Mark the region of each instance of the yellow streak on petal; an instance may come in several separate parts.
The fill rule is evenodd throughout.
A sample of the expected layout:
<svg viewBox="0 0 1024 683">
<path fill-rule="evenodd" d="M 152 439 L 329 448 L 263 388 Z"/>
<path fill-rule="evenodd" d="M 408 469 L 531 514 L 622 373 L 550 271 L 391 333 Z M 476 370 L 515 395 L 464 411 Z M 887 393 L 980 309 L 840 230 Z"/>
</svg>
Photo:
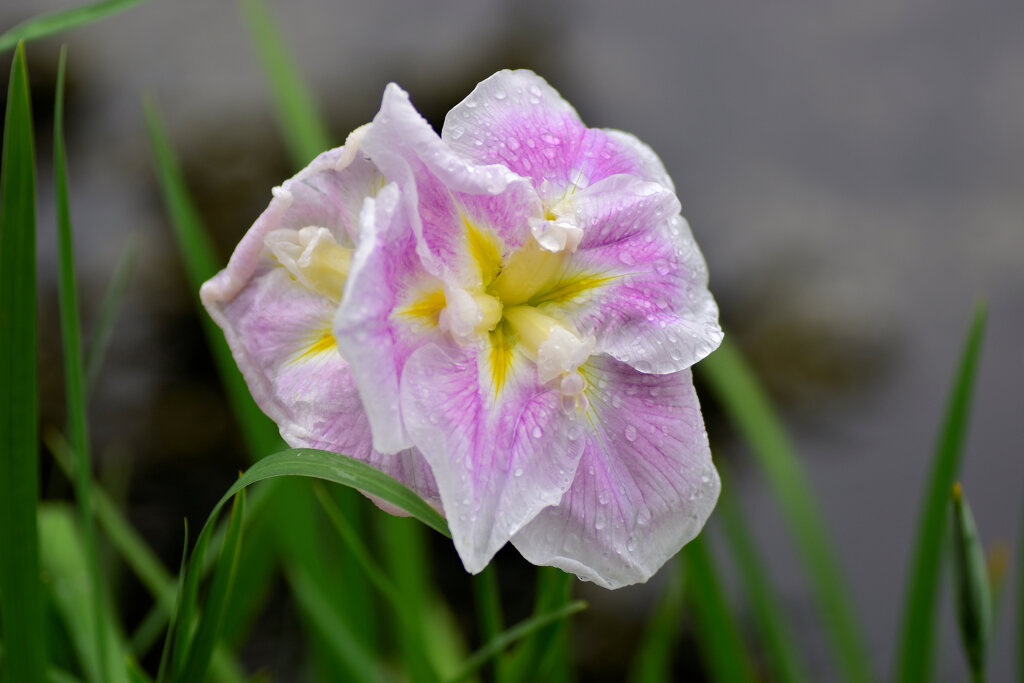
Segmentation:
<svg viewBox="0 0 1024 683">
<path fill-rule="evenodd" d="M 501 249 L 497 239 L 491 234 L 482 230 L 473 224 L 464 214 L 460 214 L 466 230 L 467 247 L 479 270 L 482 285 L 486 287 L 498 274 L 501 270 L 502 264 Z"/>
<path fill-rule="evenodd" d="M 397 316 L 413 319 L 434 328 L 437 324 L 439 315 L 446 305 L 446 299 L 443 289 L 437 289 L 424 294 L 410 304 L 396 309 Z"/>
<path fill-rule="evenodd" d="M 489 360 L 491 367 L 491 374 L 495 395 L 499 394 L 507 379 L 510 371 L 513 359 L 513 350 L 515 346 L 517 336 L 510 326 L 503 321 L 490 334 L 490 345 Z"/>
<path fill-rule="evenodd" d="M 325 330 L 316 340 L 303 351 L 292 359 L 288 364 L 294 364 L 314 356 L 327 352 L 332 351 L 336 349 L 336 341 L 333 334 L 330 330 Z"/>
<path fill-rule="evenodd" d="M 528 305 L 536 306 L 547 303 L 560 304 L 567 303 L 576 297 L 600 286 L 617 277 L 612 275 L 604 276 L 591 273 L 580 272 L 560 279 L 550 287 L 542 291 L 538 292 L 527 301 Z"/>
</svg>

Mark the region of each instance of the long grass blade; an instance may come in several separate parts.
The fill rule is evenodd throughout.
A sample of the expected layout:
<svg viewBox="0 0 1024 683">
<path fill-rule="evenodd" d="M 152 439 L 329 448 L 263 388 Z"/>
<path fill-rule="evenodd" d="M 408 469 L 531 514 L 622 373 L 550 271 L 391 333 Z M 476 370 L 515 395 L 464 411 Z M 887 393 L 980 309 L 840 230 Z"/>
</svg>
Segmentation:
<svg viewBox="0 0 1024 683">
<path fill-rule="evenodd" d="M 682 581 L 678 580 L 670 580 L 657 605 L 655 612 L 649 621 L 639 642 L 636 654 L 630 668 L 629 679 L 630 683 L 669 683 L 672 679 L 671 669 L 675 643 L 677 636 L 677 626 L 683 606 Z"/>
<path fill-rule="evenodd" d="M 941 568 L 944 563 L 942 552 L 948 524 L 947 507 L 948 495 L 960 466 L 987 317 L 987 307 L 979 303 L 973 315 L 949 398 L 922 503 L 914 553 L 907 577 L 901 639 L 897 655 L 896 679 L 906 683 L 917 683 L 931 680 L 934 663 L 934 649 L 937 602 Z"/>
<path fill-rule="evenodd" d="M 458 673 L 450 679 L 448 683 L 457 683 L 468 679 L 474 674 L 485 664 L 516 642 L 547 627 L 560 622 L 577 613 L 587 608 L 587 602 L 580 600 L 575 600 L 567 603 L 553 610 L 535 615 L 500 633 L 484 646 L 468 658 Z"/>
<path fill-rule="evenodd" d="M 0 169 L 0 549 L 0 614 L 6 654 L 4 668 L 7 681 L 43 681 L 47 664 L 42 591 L 40 584 L 37 522 L 38 492 L 37 428 L 38 424 L 36 280 L 35 228 L 35 162 L 29 90 L 24 48 L 19 44 L 11 67 Z"/>
<path fill-rule="evenodd" d="M 492 563 L 481 572 L 472 578 L 472 582 L 477 620 L 482 641 L 486 643 L 495 639 L 504 627 L 504 618 L 502 612 L 496 566 Z M 500 674 L 498 667 L 500 663 L 496 661 L 492 663 L 491 679 L 500 680 Z"/>
<path fill-rule="evenodd" d="M 240 0 L 240 7 L 247 24 L 255 48 L 262 62 L 273 95 L 282 133 L 295 168 L 302 168 L 318 154 L 328 149 L 331 141 L 327 128 L 319 114 L 313 98 L 282 40 L 268 8 L 263 0 Z"/>
<path fill-rule="evenodd" d="M 351 626 L 338 617 L 337 613 L 320 599 L 320 591 L 311 581 L 306 570 L 300 566 L 294 566 L 288 569 L 289 581 L 297 600 L 310 620 L 310 625 L 317 630 L 325 643 L 337 660 L 343 662 L 351 675 L 345 679 L 368 683 L 376 683 L 382 680 L 386 680 L 379 664 L 354 633 Z"/>
<path fill-rule="evenodd" d="M 63 128 L 67 53 L 66 46 L 61 49 L 58 66 L 53 135 L 54 173 L 59 261 L 59 296 L 69 436 L 75 460 L 75 475 L 73 479 L 80 515 L 87 563 L 86 567 L 91 585 L 93 605 L 90 611 L 97 620 L 89 631 L 93 634 L 98 660 L 97 680 L 104 681 L 111 679 L 106 642 L 108 629 L 102 606 L 105 600 L 106 589 L 101 575 L 94 517 L 91 469 L 79 311 L 68 185 L 67 162 Z"/>
<path fill-rule="evenodd" d="M 15 46 L 19 41 L 31 41 L 94 22 L 139 4 L 147 0 L 105 0 L 73 8 L 47 13 L 23 22 L 0 34 L 0 52 Z"/>
<path fill-rule="evenodd" d="M 245 505 L 244 490 L 235 497 L 227 534 L 194 638 L 188 650 L 188 656 L 180 679 L 183 683 L 205 680 L 206 675 L 214 649 L 223 627 L 223 620 L 237 570 L 241 544 Z M 195 571 L 201 571 L 201 566 L 196 566 Z"/>
<path fill-rule="evenodd" d="M 85 360 L 85 387 L 86 397 L 90 396 L 96 384 L 113 335 L 114 328 L 128 290 L 128 286 L 138 253 L 138 241 L 131 238 L 121 252 L 102 300 L 97 318 L 93 326 L 91 336 L 87 346 Z"/>
<path fill-rule="evenodd" d="M 721 682 L 754 680 L 753 669 L 746 646 L 742 639 L 739 627 L 730 608 L 705 536 L 699 536 L 685 547 L 682 552 L 684 577 L 686 593 L 693 608 L 694 629 L 703 659 L 712 680 Z"/>
<path fill-rule="evenodd" d="M 571 679 L 571 666 L 568 660 L 569 650 L 569 631 L 566 623 L 550 623 L 528 637 L 524 641 L 501 669 L 502 679 L 513 682 L 536 680 L 540 677 L 550 681 L 565 681 Z M 571 602 L 574 577 L 558 569 L 540 566 L 536 572 L 537 584 L 534 611 L 535 616 L 558 610 Z"/>
<path fill-rule="evenodd" d="M 843 678 L 850 683 L 865 683 L 873 679 L 863 635 L 850 599 L 851 593 L 845 581 L 823 520 L 824 516 L 813 495 L 810 484 L 785 431 L 759 382 L 741 354 L 727 336 L 720 348 L 697 366 L 697 371 L 707 382 L 714 395 L 751 449 L 759 466 L 766 475 L 798 548 Z"/>
<path fill-rule="evenodd" d="M 1017 574 L 1017 630 L 1016 635 L 1017 649 L 1017 676 L 1019 683 L 1024 683 L 1024 514 L 1020 525 L 1021 533 L 1018 547 Z"/>
<path fill-rule="evenodd" d="M 128 679 L 123 667 L 110 665 L 114 662 L 122 662 L 126 656 L 126 647 L 117 629 L 117 618 L 107 601 L 98 602 L 95 598 L 87 549 L 77 520 L 70 506 L 62 504 L 40 505 L 39 517 L 42 565 L 46 572 L 53 604 L 57 613 L 65 624 L 80 663 L 89 680 L 99 683 L 126 683 Z M 96 623 L 102 623 L 108 631 L 107 636 L 101 643 L 95 638 L 94 631 Z M 102 654 L 96 649 L 100 645 L 108 649 Z M 103 612 L 99 616 L 92 614 L 97 608 Z"/>
<path fill-rule="evenodd" d="M 803 665 L 792 629 L 769 581 L 767 568 L 758 553 L 738 505 L 729 487 L 723 486 L 717 506 L 716 516 L 721 521 L 743 588 L 749 599 L 753 618 L 764 644 L 773 675 L 772 679 L 781 683 L 798 683 L 811 680 Z"/>
</svg>

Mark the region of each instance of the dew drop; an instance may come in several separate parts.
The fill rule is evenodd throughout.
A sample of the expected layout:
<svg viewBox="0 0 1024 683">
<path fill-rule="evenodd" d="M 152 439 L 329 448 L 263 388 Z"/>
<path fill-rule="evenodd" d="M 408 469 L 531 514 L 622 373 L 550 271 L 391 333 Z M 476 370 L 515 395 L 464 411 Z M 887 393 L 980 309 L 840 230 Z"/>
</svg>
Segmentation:
<svg viewBox="0 0 1024 683">
<path fill-rule="evenodd" d="M 504 100 L 508 94 L 503 90 L 499 89 L 493 93 L 493 97 L 497 100 Z"/>
<path fill-rule="evenodd" d="M 627 542 L 627 551 L 632 552 L 635 550 L 635 543 L 632 537 Z"/>
<path fill-rule="evenodd" d="M 632 425 L 627 425 L 625 429 L 625 437 L 628 441 L 632 442 L 636 440 L 637 436 L 637 432 L 636 428 Z"/>
<path fill-rule="evenodd" d="M 507 145 L 510 150 L 515 150 L 519 149 L 520 145 L 519 141 L 514 138 L 509 137 L 506 142 Z"/>
<path fill-rule="evenodd" d="M 608 491 L 600 491 L 598 495 L 598 500 L 599 504 L 604 505 L 608 503 Z"/>
<path fill-rule="evenodd" d="M 539 426 L 534 426 L 531 432 L 532 436 L 539 439 L 543 436 L 543 429 Z"/>
<path fill-rule="evenodd" d="M 623 251 L 619 253 L 619 259 L 623 264 L 628 265 L 634 265 L 637 261 L 630 251 Z"/>
<path fill-rule="evenodd" d="M 512 474 L 516 477 L 521 477 L 523 474 L 523 469 L 521 468 L 516 468 Z"/>
</svg>

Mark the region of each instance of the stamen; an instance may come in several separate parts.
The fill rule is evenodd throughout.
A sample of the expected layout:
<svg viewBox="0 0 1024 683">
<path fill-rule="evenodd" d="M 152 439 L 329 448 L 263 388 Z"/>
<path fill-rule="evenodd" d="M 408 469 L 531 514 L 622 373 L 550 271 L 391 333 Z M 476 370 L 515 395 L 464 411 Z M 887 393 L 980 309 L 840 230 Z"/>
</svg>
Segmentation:
<svg viewBox="0 0 1024 683">
<path fill-rule="evenodd" d="M 280 229 L 268 232 L 264 239 L 264 245 L 293 278 L 309 289 L 333 301 L 340 301 L 350 268 L 351 249 L 339 245 L 330 230 L 324 227 L 308 226 L 298 230 Z"/>
</svg>

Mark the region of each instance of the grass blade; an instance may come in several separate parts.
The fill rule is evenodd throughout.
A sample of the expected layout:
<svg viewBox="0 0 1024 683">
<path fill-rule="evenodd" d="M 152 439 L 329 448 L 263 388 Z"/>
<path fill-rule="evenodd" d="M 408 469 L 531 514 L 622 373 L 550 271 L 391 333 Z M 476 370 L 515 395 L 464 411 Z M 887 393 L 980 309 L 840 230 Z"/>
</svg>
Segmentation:
<svg viewBox="0 0 1024 683">
<path fill-rule="evenodd" d="M 273 18 L 264 0 L 240 0 L 240 7 L 249 29 L 250 35 L 263 66 L 272 91 L 281 128 L 292 162 L 296 169 L 304 167 L 318 154 L 331 147 L 331 138 L 318 112 L 312 96 L 279 35 Z"/>
<path fill-rule="evenodd" d="M 629 683 L 667 683 L 672 680 L 671 670 L 673 649 L 677 635 L 677 626 L 683 605 L 682 585 L 680 580 L 670 580 L 640 640 L 636 655 L 632 663 L 629 674 Z"/>
<path fill-rule="evenodd" d="M 207 526 L 212 522 L 220 508 L 230 497 L 243 488 L 258 481 L 283 476 L 298 476 L 326 480 L 353 488 L 392 504 L 443 535 L 450 537 L 446 523 L 441 515 L 407 487 L 383 473 L 364 463 L 344 455 L 312 449 L 288 449 L 269 456 L 252 465 L 227 491 L 212 511 Z"/>
<path fill-rule="evenodd" d="M 62 504 L 48 504 L 40 506 L 39 515 L 42 566 L 46 572 L 54 607 L 64 623 L 84 672 L 90 681 L 105 683 L 127 683 L 127 674 L 123 667 L 111 666 L 111 662 L 124 662 L 127 652 L 125 644 L 117 629 L 117 618 L 107 601 L 96 601 L 88 555 L 81 529 L 70 506 Z M 97 623 L 103 624 L 108 636 L 101 642 L 96 639 L 94 632 Z M 101 645 L 108 651 L 102 654 L 96 648 Z M 93 613 L 97 609 L 101 611 L 100 616 Z"/>
<path fill-rule="evenodd" d="M 780 683 L 798 683 L 811 680 L 803 666 L 791 627 L 768 579 L 767 569 L 759 556 L 737 503 L 728 487 L 723 485 L 717 507 L 717 516 L 724 528 L 726 538 L 735 560 L 734 565 L 738 570 L 743 587 L 749 598 L 753 617 L 766 647 L 774 680 Z"/>
<path fill-rule="evenodd" d="M 505 666 L 499 668 L 503 679 L 514 682 L 537 680 L 541 678 L 551 681 L 566 681 L 571 679 L 571 666 L 567 656 L 570 645 L 569 630 L 561 623 L 551 623 L 526 638 Z M 537 581 L 534 616 L 558 610 L 571 602 L 574 577 L 558 569 L 540 566 L 536 571 Z"/>
<path fill-rule="evenodd" d="M 504 620 L 502 612 L 496 566 L 493 562 L 480 573 L 472 577 L 472 583 L 479 630 L 483 642 L 487 643 L 495 639 L 504 628 Z M 500 674 L 498 670 L 498 662 L 495 662 L 490 677 L 495 680 L 500 680 Z"/>
<path fill-rule="evenodd" d="M 90 629 L 96 641 L 95 648 L 98 658 L 95 680 L 106 681 L 111 679 L 106 642 L 108 626 L 104 618 L 105 587 L 101 575 L 93 510 L 92 483 L 79 312 L 68 185 L 66 150 L 63 130 L 67 53 L 66 46 L 61 49 L 59 58 L 53 130 L 54 173 L 59 261 L 59 296 L 69 436 L 75 460 L 75 475 L 73 479 L 80 515 L 93 603 L 90 611 L 97 620 Z"/>
<path fill-rule="evenodd" d="M 0 52 L 15 46 L 19 41 L 30 41 L 94 22 L 139 4 L 147 0 L 105 0 L 78 7 L 47 13 L 21 23 L 0 34 Z"/>
<path fill-rule="evenodd" d="M 0 548 L 7 549 L 0 557 L 0 614 L 5 641 L 5 669 L 7 681 L 37 681 L 45 679 L 46 655 L 42 590 L 40 584 L 37 522 L 38 492 L 38 424 L 36 275 L 35 228 L 35 161 L 27 70 L 23 45 L 18 45 L 11 68 L 0 170 Z"/>
<path fill-rule="evenodd" d="M 917 683 L 932 680 L 937 601 L 941 567 L 944 563 L 942 553 L 948 520 L 946 507 L 949 493 L 960 465 L 987 317 L 987 308 L 980 303 L 976 309 L 968 332 L 950 395 L 923 499 L 916 539 L 916 546 L 907 579 L 900 645 L 897 651 L 896 679 L 906 683 Z"/>
<path fill-rule="evenodd" d="M 456 683 L 468 679 L 485 664 L 516 642 L 541 630 L 559 622 L 587 608 L 587 602 L 576 600 L 567 603 L 553 610 L 535 615 L 500 633 L 483 647 L 468 658 L 458 673 L 450 679 L 450 683 Z"/>
<path fill-rule="evenodd" d="M 714 395 L 751 449 L 774 491 L 774 496 L 782 511 L 798 548 L 843 678 L 850 683 L 864 683 L 872 680 L 864 639 L 850 599 L 851 592 L 845 582 L 819 507 L 814 497 L 807 477 L 783 428 L 758 380 L 739 351 L 727 336 L 720 348 L 697 366 L 697 371 L 707 382 Z"/>
<path fill-rule="evenodd" d="M 973 681 L 980 682 L 985 680 L 986 659 L 992 626 L 992 595 L 985 555 L 970 507 L 963 494 L 960 482 L 955 482 L 952 489 L 952 559 L 954 595 L 962 642 Z"/>
<path fill-rule="evenodd" d="M 375 683 L 386 679 L 372 653 L 368 651 L 346 622 L 338 617 L 337 613 L 321 600 L 319 588 L 313 584 L 305 569 L 300 566 L 294 566 L 288 569 L 288 577 L 296 598 L 314 628 L 319 632 L 337 660 L 345 663 L 350 675 L 344 680 L 352 680 L 367 683 Z"/>
<path fill-rule="evenodd" d="M 188 655 L 180 681 L 187 682 L 205 680 L 212 654 L 223 627 L 223 619 L 230 597 L 237 568 L 240 551 L 245 505 L 244 491 L 235 497 L 227 535 L 214 574 L 212 582 L 195 635 L 190 646 Z M 201 557 L 199 565 L 190 569 L 201 573 Z"/>
<path fill-rule="evenodd" d="M 707 544 L 707 537 L 702 535 L 690 542 L 682 551 L 685 591 L 693 607 L 694 631 L 700 647 L 701 654 L 712 680 L 725 682 L 754 680 L 753 669 L 737 624 L 727 602 L 717 569 Z"/>
<path fill-rule="evenodd" d="M 100 370 L 107 353 L 117 318 L 128 290 L 128 286 L 138 253 L 138 240 L 131 239 L 122 251 L 115 266 L 113 275 L 104 294 L 88 345 L 85 360 L 85 391 L 87 397 L 91 395 L 98 379 Z"/>
<path fill-rule="evenodd" d="M 1018 573 L 1017 596 L 1017 633 L 1016 637 L 1017 647 L 1017 675 L 1019 683 L 1024 683 L 1024 519 L 1020 525 L 1021 533 L 1018 549 L 1018 558 L 1017 569 Z"/>
</svg>

